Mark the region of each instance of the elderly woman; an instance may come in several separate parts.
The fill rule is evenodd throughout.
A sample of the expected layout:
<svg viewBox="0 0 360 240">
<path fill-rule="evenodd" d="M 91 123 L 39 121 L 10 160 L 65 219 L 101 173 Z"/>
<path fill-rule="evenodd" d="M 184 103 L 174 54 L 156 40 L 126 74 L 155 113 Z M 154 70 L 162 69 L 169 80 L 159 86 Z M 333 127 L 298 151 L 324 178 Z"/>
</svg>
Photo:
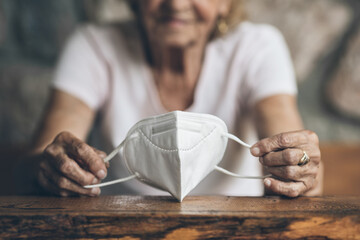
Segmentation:
<svg viewBox="0 0 360 240">
<path fill-rule="evenodd" d="M 101 26 L 89 25 L 79 28 L 69 40 L 58 65 L 53 85 L 54 89 L 48 111 L 32 152 L 36 166 L 33 176 L 39 189 L 46 192 L 62 196 L 78 195 L 95 196 L 100 194 L 100 188 L 87 189 L 82 186 L 99 183 L 107 176 L 111 179 L 128 176 L 127 171 L 121 160 L 114 160 L 110 168 L 102 161 L 106 154 L 84 143 L 98 113 L 103 137 L 103 149 L 108 151 L 121 142 L 132 125 L 143 118 L 176 110 L 212 114 L 224 120 L 230 131 L 251 141 L 251 132 L 255 131 L 261 140 L 253 145 L 250 152 L 240 153 L 238 147 L 230 144 L 221 165 L 237 173 L 248 175 L 260 175 L 264 171 L 273 175 L 263 180 L 239 180 L 213 172 L 193 190 L 191 194 L 262 195 L 268 193 L 295 197 L 301 195 L 315 195 L 321 193 L 321 162 L 317 135 L 304 129 L 296 105 L 296 85 L 290 57 L 283 38 L 277 30 L 267 25 L 257 25 L 244 21 L 233 24 L 242 17 L 239 13 L 239 1 L 221 0 L 139 0 L 130 2 L 138 21 L 113 25 Z M 164 194 L 164 192 L 134 180 L 102 189 L 104 194 Z"/>
</svg>

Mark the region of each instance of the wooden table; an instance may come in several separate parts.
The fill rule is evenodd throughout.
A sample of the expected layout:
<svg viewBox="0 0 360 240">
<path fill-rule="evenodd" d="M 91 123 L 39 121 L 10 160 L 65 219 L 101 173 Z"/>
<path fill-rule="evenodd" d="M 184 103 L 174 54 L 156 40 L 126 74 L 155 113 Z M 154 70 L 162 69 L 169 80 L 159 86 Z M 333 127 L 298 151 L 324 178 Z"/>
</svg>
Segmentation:
<svg viewBox="0 0 360 240">
<path fill-rule="evenodd" d="M 171 197 L 151 196 L 103 196 L 96 198 L 60 198 L 38 197 L 0 197 L 0 239 L 7 238 L 41 238 L 46 239 L 69 238 L 80 238 L 84 239 L 95 238 L 146 239 L 202 239 L 206 238 L 219 239 L 229 238 L 238 239 L 360 239 L 360 197 L 322 197 L 289 199 L 277 197 L 265 197 L 253 198 L 249 197 L 197 196 L 186 197 L 182 203 L 178 203 Z"/>
</svg>

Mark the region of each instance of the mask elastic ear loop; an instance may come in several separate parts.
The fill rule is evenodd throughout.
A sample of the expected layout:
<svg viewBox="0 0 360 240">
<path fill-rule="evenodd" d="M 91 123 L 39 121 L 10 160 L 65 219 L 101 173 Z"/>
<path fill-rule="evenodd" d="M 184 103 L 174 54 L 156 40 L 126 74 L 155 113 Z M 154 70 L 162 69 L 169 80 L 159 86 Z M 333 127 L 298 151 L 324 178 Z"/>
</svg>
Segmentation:
<svg viewBox="0 0 360 240">
<path fill-rule="evenodd" d="M 251 147 L 252 146 L 244 142 L 234 135 L 227 133 L 223 133 L 222 135 L 237 142 L 241 145 L 250 149 Z"/>
<path fill-rule="evenodd" d="M 103 159 L 103 160 L 105 163 L 108 162 L 116 156 L 116 154 L 118 154 L 121 150 L 122 149 L 125 142 L 124 140 L 123 142 L 116 147 L 108 156 Z"/>
<path fill-rule="evenodd" d="M 214 169 L 222 173 L 233 177 L 245 179 L 262 179 L 272 176 L 269 174 L 270 175 L 260 176 L 246 176 L 237 174 L 229 171 L 225 169 L 218 166 L 214 166 L 216 167 Z M 252 146 L 244 142 L 234 135 L 227 133 L 226 133 L 221 134 L 225 137 L 235 141 L 241 145 L 250 149 L 251 147 Z"/>
<path fill-rule="evenodd" d="M 137 177 L 137 174 L 134 174 L 127 177 L 103 183 L 91 185 L 87 185 L 83 187 L 85 188 L 89 188 L 102 187 L 114 184 L 123 182 L 128 181 Z M 116 156 L 122 149 L 125 142 L 124 140 L 120 145 L 113 150 L 108 156 L 103 159 L 104 163 L 108 162 Z"/>
</svg>

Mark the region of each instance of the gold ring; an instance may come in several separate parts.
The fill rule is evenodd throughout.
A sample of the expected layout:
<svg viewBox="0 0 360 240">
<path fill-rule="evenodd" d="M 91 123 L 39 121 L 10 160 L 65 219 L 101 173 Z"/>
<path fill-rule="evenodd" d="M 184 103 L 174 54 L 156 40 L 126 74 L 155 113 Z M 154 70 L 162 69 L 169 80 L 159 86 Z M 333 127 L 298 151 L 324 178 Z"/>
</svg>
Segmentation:
<svg viewBox="0 0 360 240">
<path fill-rule="evenodd" d="M 303 155 L 298 164 L 298 166 L 303 166 L 310 162 L 310 158 L 309 157 L 306 153 L 307 152 L 303 151 Z"/>
</svg>

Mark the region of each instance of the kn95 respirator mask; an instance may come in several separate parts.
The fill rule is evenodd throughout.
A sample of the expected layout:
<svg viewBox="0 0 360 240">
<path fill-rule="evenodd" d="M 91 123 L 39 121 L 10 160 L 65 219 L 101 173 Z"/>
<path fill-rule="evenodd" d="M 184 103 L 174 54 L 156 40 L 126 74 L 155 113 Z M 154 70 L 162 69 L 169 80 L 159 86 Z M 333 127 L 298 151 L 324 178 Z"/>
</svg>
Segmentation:
<svg viewBox="0 0 360 240">
<path fill-rule="evenodd" d="M 126 137 L 120 145 L 104 159 L 105 163 L 109 161 L 119 152 L 122 158 L 125 162 L 131 176 L 108 182 L 92 185 L 85 186 L 85 188 L 101 187 L 130 180 L 136 178 L 142 182 L 159 189 L 167 191 L 181 202 L 185 196 L 201 182 L 209 173 L 215 170 L 234 177 L 260 179 L 268 176 L 241 176 L 217 166 L 224 156 L 228 140 L 231 139 L 248 148 L 251 146 L 245 143 L 235 136 L 228 133 L 226 124 L 219 118 L 215 116 L 206 114 L 193 113 L 178 111 L 168 113 L 148 118 L 147 118 L 135 124 L 129 131 Z"/>
</svg>

